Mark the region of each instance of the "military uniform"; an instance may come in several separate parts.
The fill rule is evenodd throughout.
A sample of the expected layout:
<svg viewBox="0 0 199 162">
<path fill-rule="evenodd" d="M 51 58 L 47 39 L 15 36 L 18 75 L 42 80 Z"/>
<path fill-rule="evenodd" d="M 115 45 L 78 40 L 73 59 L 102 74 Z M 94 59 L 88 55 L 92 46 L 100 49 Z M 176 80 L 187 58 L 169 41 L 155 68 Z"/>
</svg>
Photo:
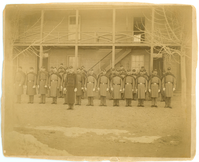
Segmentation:
<svg viewBox="0 0 199 162">
<path fill-rule="evenodd" d="M 35 73 L 34 72 L 31 72 L 27 73 L 26 79 L 26 83 L 27 89 L 26 94 L 29 95 L 29 102 L 27 102 L 33 104 L 34 100 L 34 95 L 36 95 L 36 89 L 37 77 Z"/>
<path fill-rule="evenodd" d="M 94 74 L 90 75 L 92 74 L 88 74 L 88 75 L 85 82 L 85 86 L 87 90 L 88 103 L 87 106 L 93 106 L 94 104 L 93 103 L 94 97 L 94 93 L 96 86 L 97 82 Z"/>
<path fill-rule="evenodd" d="M 81 98 L 83 94 L 84 84 L 85 84 L 84 81 L 83 75 L 81 73 L 77 73 L 77 85 L 76 100 L 76 105 L 81 105 Z"/>
<path fill-rule="evenodd" d="M 57 99 L 60 87 L 60 81 L 61 83 L 60 79 L 59 74 L 55 73 L 52 73 L 49 78 L 49 83 L 50 95 L 53 99 L 52 105 L 53 104 L 57 104 Z"/>
<path fill-rule="evenodd" d="M 133 94 L 135 87 L 135 81 L 133 76 L 131 75 L 126 75 L 125 79 L 124 77 L 124 83 L 123 81 L 124 87 L 124 96 L 126 100 L 126 107 L 131 106 L 132 106 L 131 103 L 131 102 L 133 98 Z"/>
<path fill-rule="evenodd" d="M 156 75 L 152 75 L 150 78 L 149 83 L 149 90 L 151 94 L 152 103 L 151 107 L 157 107 L 157 101 L 158 95 L 160 91 L 161 87 L 161 82 L 160 78 Z"/>
<path fill-rule="evenodd" d="M 134 79 L 135 82 L 137 78 L 137 76 L 136 71 L 134 70 L 132 74 L 132 75 Z M 136 100 L 137 99 L 137 95 L 136 90 L 134 90 L 133 95 L 133 100 Z"/>
<path fill-rule="evenodd" d="M 62 64 L 58 69 L 58 71 L 61 81 L 63 78 L 63 74 L 65 73 L 65 69 Z M 58 97 L 63 97 L 63 93 L 62 86 L 60 86 L 59 93 Z"/>
<path fill-rule="evenodd" d="M 162 81 L 162 85 L 163 89 L 165 92 L 165 108 L 172 108 L 171 105 L 171 97 L 173 97 L 173 91 L 175 90 L 176 86 L 176 81 L 175 77 L 171 72 L 167 72 L 164 77 Z"/>
<path fill-rule="evenodd" d="M 45 104 L 46 100 L 46 95 L 48 92 L 47 86 L 48 84 L 48 73 L 45 71 L 40 71 L 38 75 L 37 81 L 38 89 L 38 93 L 41 94 L 41 102 L 39 103 L 44 104 Z"/>
<path fill-rule="evenodd" d="M 145 92 L 146 94 L 147 88 L 147 80 L 146 76 L 141 74 L 142 75 L 138 75 L 136 81 L 137 92 L 138 100 L 138 107 L 144 107 L 144 101 L 146 96 Z"/>
<path fill-rule="evenodd" d="M 15 81 L 15 93 L 17 96 L 17 103 L 21 103 L 21 96 L 23 93 L 23 86 L 25 82 L 25 73 L 21 71 L 17 71 L 19 72 L 16 72 Z"/>
<path fill-rule="evenodd" d="M 87 77 L 87 73 L 86 70 L 81 70 L 82 78 L 85 85 L 85 81 Z M 85 89 L 83 87 L 82 91 L 82 95 L 81 98 L 84 99 L 85 93 Z"/>
<path fill-rule="evenodd" d="M 65 82 L 68 72 L 66 70 L 62 77 L 61 84 L 61 86 L 64 87 Z M 64 103 L 63 102 L 64 105 L 67 104 L 67 94 L 65 89 L 64 91 L 64 89 L 63 87 L 63 92 L 61 93 L 63 93 Z"/>
<path fill-rule="evenodd" d="M 66 78 L 64 84 L 64 88 L 66 88 L 67 100 L 68 106 L 69 104 L 69 109 L 72 109 L 75 102 L 75 88 L 77 88 L 77 77 L 75 73 L 74 72 L 72 73 L 68 73 L 66 76 Z"/>
<path fill-rule="evenodd" d="M 126 69 L 122 69 L 121 71 L 120 69 L 120 75 L 122 79 L 123 82 L 124 80 L 124 78 L 127 74 L 125 70 Z M 124 91 L 121 91 L 121 99 L 124 99 L 125 98 Z"/>
<path fill-rule="evenodd" d="M 119 101 L 121 98 L 122 86 L 123 88 L 122 82 L 123 84 L 122 79 L 119 75 L 115 74 L 115 77 L 114 75 L 111 81 L 111 88 L 113 92 L 112 91 L 113 95 L 113 106 L 119 106 Z"/>
<path fill-rule="evenodd" d="M 109 89 L 109 80 L 107 76 L 103 74 L 101 74 L 98 80 L 98 86 L 97 86 L 99 90 L 100 100 L 101 101 L 100 106 L 106 106 L 106 102 L 107 92 Z"/>
</svg>

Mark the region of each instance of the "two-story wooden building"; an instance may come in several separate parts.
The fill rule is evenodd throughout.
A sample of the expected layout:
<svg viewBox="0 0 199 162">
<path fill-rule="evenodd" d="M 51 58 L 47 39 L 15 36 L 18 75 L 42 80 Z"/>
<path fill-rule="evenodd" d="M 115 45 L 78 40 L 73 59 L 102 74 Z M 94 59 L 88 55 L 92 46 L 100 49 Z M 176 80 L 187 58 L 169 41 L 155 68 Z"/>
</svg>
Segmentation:
<svg viewBox="0 0 199 162">
<path fill-rule="evenodd" d="M 157 69 L 160 75 L 169 66 L 171 66 L 172 70 L 177 79 L 177 89 L 180 90 L 180 62 L 180 58 L 177 54 L 172 62 L 164 59 L 163 55 L 155 53 L 153 41 L 153 33 L 156 27 L 154 22 L 158 16 L 154 12 L 156 6 L 130 5 L 123 6 L 119 5 L 69 5 L 52 5 L 37 5 L 19 9 L 17 19 L 18 17 L 18 23 L 16 28 L 13 52 L 15 66 L 22 66 L 26 73 L 30 66 L 32 66 L 38 71 L 39 67 L 43 65 L 48 69 L 52 66 L 58 67 L 62 62 L 66 66 L 74 66 L 75 68 L 85 66 L 86 70 L 93 68 L 96 73 L 99 73 L 100 69 L 104 69 L 109 70 L 114 67 L 118 68 L 121 64 L 127 69 L 134 69 L 138 70 L 144 65 L 149 75 L 153 69 Z M 178 46 L 174 44 L 169 44 L 172 46 Z M 168 43 L 164 45 L 169 45 Z"/>
</svg>

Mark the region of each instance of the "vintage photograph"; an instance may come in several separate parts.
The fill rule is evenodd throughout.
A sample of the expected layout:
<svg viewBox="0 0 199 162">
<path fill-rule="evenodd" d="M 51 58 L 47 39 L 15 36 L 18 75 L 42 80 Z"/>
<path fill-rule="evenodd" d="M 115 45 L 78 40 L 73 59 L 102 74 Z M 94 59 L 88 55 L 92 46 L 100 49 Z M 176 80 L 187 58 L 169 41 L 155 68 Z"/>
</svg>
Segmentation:
<svg viewBox="0 0 199 162">
<path fill-rule="evenodd" d="M 72 161 L 77 160 L 101 160 L 119 161 L 140 159 L 149 160 L 153 158 L 158 160 L 162 159 L 166 160 L 177 159 L 182 160 L 193 159 L 195 154 L 195 128 L 196 111 L 195 104 L 195 72 L 197 63 L 196 12 L 194 7 L 190 5 L 164 5 L 129 3 L 51 3 L 47 4 L 17 4 L 7 5 L 3 11 L 4 59 L 2 82 L 2 138 L 3 152 L 5 157 L 19 157 L 43 159 L 59 159 Z"/>
</svg>

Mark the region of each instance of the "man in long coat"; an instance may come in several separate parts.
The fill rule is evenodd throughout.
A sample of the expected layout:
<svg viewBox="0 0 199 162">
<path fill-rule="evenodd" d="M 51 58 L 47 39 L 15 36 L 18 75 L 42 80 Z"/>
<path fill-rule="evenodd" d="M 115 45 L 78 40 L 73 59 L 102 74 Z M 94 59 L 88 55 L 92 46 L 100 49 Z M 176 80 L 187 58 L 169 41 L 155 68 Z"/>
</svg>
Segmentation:
<svg viewBox="0 0 199 162">
<path fill-rule="evenodd" d="M 153 72 L 153 73 L 150 78 L 149 83 L 149 92 L 151 93 L 151 97 L 152 101 L 150 102 L 152 102 L 151 107 L 157 107 L 157 100 L 161 87 L 161 81 L 157 74 L 157 70 L 155 69 Z"/>
<path fill-rule="evenodd" d="M 134 79 L 135 82 L 137 78 L 137 73 L 135 69 L 132 70 L 132 75 Z M 135 89 L 134 88 L 133 96 L 133 100 L 137 100 L 137 94 Z"/>
<path fill-rule="evenodd" d="M 77 70 L 77 75 L 76 73 L 77 77 L 77 85 L 76 100 L 76 105 L 81 105 L 81 99 L 83 94 L 84 86 L 85 82 L 84 84 L 84 78 L 82 72 L 81 74 L 81 70 L 79 67 Z"/>
<path fill-rule="evenodd" d="M 119 100 L 121 99 L 121 95 L 123 84 L 121 76 L 119 74 L 119 70 L 117 70 L 116 69 L 115 74 L 112 79 L 111 82 L 111 88 L 113 95 L 113 106 L 119 106 Z"/>
<path fill-rule="evenodd" d="M 109 90 L 109 79 L 106 75 L 106 70 L 103 70 L 101 74 L 98 79 L 98 83 L 97 85 L 100 97 L 100 106 L 107 106 L 106 103 L 106 99 L 107 93 Z"/>
<path fill-rule="evenodd" d="M 63 78 L 63 74 L 65 73 L 65 69 L 63 65 L 63 64 L 62 62 L 58 68 L 58 72 L 60 76 L 61 81 Z M 59 92 L 59 93 L 58 97 L 62 98 L 63 96 L 63 91 L 62 87 L 60 87 Z"/>
<path fill-rule="evenodd" d="M 52 65 L 48 73 L 48 79 L 50 77 L 53 72 L 54 74 L 53 70 L 54 72 L 54 67 Z M 47 90 L 48 92 L 47 96 L 50 97 L 51 97 L 50 93 L 50 89 Z"/>
<path fill-rule="evenodd" d="M 120 72 L 119 76 L 120 75 L 122 79 L 122 81 L 124 81 L 124 78 L 126 75 L 127 74 L 125 69 L 124 69 L 123 65 L 121 65 L 119 70 Z M 124 95 L 124 91 L 122 91 L 121 94 L 121 99 L 124 100 L 125 96 Z"/>
<path fill-rule="evenodd" d="M 175 76 L 171 73 L 171 69 L 169 66 L 167 69 L 167 73 L 165 74 L 163 79 L 162 81 L 163 91 L 165 91 L 165 108 L 172 108 L 171 105 L 171 99 L 173 96 L 173 91 L 175 91 L 176 85 L 176 81 Z"/>
<path fill-rule="evenodd" d="M 26 76 L 26 85 L 27 89 L 26 93 L 29 97 L 29 102 L 27 103 L 33 104 L 34 100 L 34 95 L 36 95 L 36 89 L 37 77 L 35 73 L 34 72 L 34 68 L 32 67 L 30 67 L 30 69 Z"/>
<path fill-rule="evenodd" d="M 94 73 L 92 68 L 90 71 L 89 69 L 89 72 L 85 82 L 85 89 L 87 92 L 88 102 L 87 106 L 94 106 L 94 102 L 93 104 L 94 99 L 94 95 L 96 88 L 97 81 L 95 80 L 97 79 L 95 74 Z"/>
<path fill-rule="evenodd" d="M 83 66 L 79 69 L 81 69 L 81 73 L 83 78 L 84 85 L 85 83 L 85 81 L 87 77 L 87 72 L 84 68 L 86 67 Z M 82 90 L 82 94 L 81 98 L 84 99 L 85 93 L 85 86 Z"/>
<path fill-rule="evenodd" d="M 57 99 L 60 87 L 60 81 L 61 83 L 59 75 L 57 72 L 57 69 L 55 68 L 54 67 L 53 72 L 50 76 L 49 79 L 49 84 L 50 94 L 53 99 L 52 105 L 53 104 L 57 104 Z"/>
<path fill-rule="evenodd" d="M 165 102 L 165 91 L 163 91 L 163 87 L 161 85 L 161 102 Z M 164 69 L 163 72 L 163 73 L 161 77 L 161 81 L 163 81 L 164 76 L 166 73 Z"/>
<path fill-rule="evenodd" d="M 67 98 L 67 102 L 69 106 L 68 110 L 72 110 L 75 102 L 75 93 L 77 90 L 77 77 L 75 73 L 74 74 L 74 70 L 73 67 L 70 67 L 69 72 L 66 76 L 66 78 L 64 84 L 64 89 L 66 90 L 67 96 L 66 94 Z"/>
<path fill-rule="evenodd" d="M 133 95 L 135 87 L 135 81 L 134 76 L 133 78 L 130 68 L 128 71 L 127 69 L 127 74 L 124 78 L 123 84 L 124 88 L 124 96 L 126 100 L 126 107 L 130 106 L 129 107 L 133 106 L 131 104 L 133 97 Z"/>
<path fill-rule="evenodd" d="M 145 76 L 145 72 L 141 70 L 138 76 L 137 75 L 136 84 L 137 91 L 138 101 L 138 105 L 136 106 L 140 107 L 144 107 L 144 101 L 146 96 L 147 88 L 147 77 Z"/>
<path fill-rule="evenodd" d="M 23 93 L 23 86 L 25 82 L 25 74 L 22 70 L 22 67 L 18 67 L 15 77 L 14 85 L 15 87 L 15 93 L 17 97 L 17 103 L 21 103 L 21 96 Z"/>
<path fill-rule="evenodd" d="M 64 104 L 63 102 L 64 105 L 67 104 L 67 96 L 66 89 L 63 88 L 65 83 L 65 81 L 70 69 L 70 67 L 66 67 L 66 69 L 64 73 L 63 74 L 61 82 L 61 86 L 62 88 L 60 89 L 64 89 L 63 90 L 62 94 L 63 92 Z"/>
<path fill-rule="evenodd" d="M 46 72 L 44 67 L 41 67 L 41 69 L 38 75 L 37 81 L 38 89 L 38 93 L 41 94 L 41 99 L 40 104 L 45 104 L 46 100 L 46 96 L 48 89 L 47 90 L 48 80 L 48 73 Z"/>
</svg>

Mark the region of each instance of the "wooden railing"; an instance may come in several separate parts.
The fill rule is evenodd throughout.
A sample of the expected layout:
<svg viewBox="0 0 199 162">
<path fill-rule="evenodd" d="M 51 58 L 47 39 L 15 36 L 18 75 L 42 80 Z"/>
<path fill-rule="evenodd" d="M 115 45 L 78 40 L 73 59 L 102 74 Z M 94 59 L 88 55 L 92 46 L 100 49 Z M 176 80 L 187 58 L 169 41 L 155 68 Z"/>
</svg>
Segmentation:
<svg viewBox="0 0 199 162">
<path fill-rule="evenodd" d="M 57 31 L 49 32 L 51 31 L 46 31 L 42 33 L 43 38 L 44 39 L 40 40 L 40 33 L 37 31 L 30 31 L 32 32 L 27 32 L 23 34 L 21 34 L 19 38 L 14 42 L 19 43 L 31 43 L 36 41 L 38 43 L 43 42 L 41 43 L 58 44 L 72 44 L 76 42 L 76 32 L 61 31 Z M 86 32 L 82 31 L 84 32 L 78 32 L 78 43 L 83 44 L 111 44 L 113 41 L 113 37 L 112 32 Z M 134 44 L 143 43 L 147 43 L 146 35 L 144 32 L 126 31 L 115 32 L 115 43 L 120 44 L 131 44 L 136 43 Z"/>
</svg>

